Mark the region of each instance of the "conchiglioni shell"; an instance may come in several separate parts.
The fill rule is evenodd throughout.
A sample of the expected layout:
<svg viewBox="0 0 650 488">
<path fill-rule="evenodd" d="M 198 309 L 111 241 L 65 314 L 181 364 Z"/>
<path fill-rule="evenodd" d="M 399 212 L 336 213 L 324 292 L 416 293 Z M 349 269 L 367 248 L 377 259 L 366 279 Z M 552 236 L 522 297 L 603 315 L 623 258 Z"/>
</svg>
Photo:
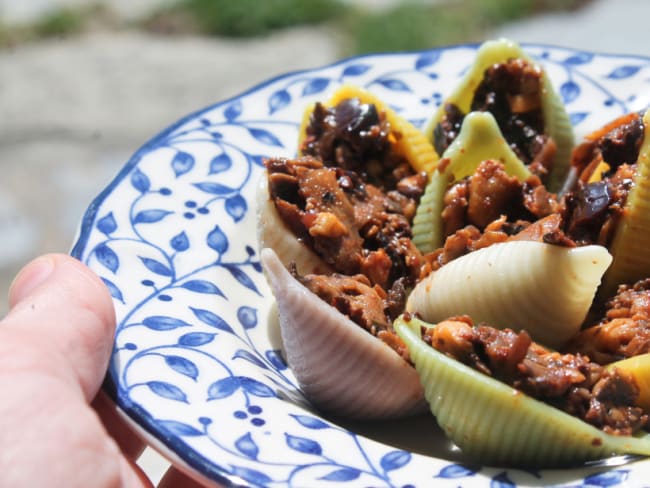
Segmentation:
<svg viewBox="0 0 650 488">
<path fill-rule="evenodd" d="M 436 170 L 432 174 L 418 205 L 413 221 L 412 228 L 412 241 L 421 253 L 428 253 L 432 252 L 443 245 L 444 239 L 444 232 L 442 216 L 443 204 L 444 195 L 450 183 L 450 179 L 445 175 Z"/>
<path fill-rule="evenodd" d="M 562 101 L 556 92 L 547 74 L 540 64 L 534 62 L 522 49 L 517 43 L 507 39 L 489 40 L 482 44 L 478 50 L 474 62 L 457 87 L 438 109 L 426 127 L 424 133 L 433 142 L 433 131 L 444 115 L 444 103 L 453 103 L 464 113 L 468 113 L 476 90 L 483 79 L 485 70 L 494 64 L 503 63 L 511 59 L 523 59 L 537 67 L 541 71 L 542 87 L 542 107 L 544 118 L 545 132 L 551 136 L 556 143 L 557 148 L 547 186 L 552 191 L 558 191 L 569 169 L 570 158 L 574 143 L 574 137 L 572 125 Z"/>
<path fill-rule="evenodd" d="M 642 116 L 637 112 L 629 112 L 614 119 L 584 136 L 583 141 L 573 149 L 571 159 L 571 167 L 560 191 L 558 195 L 563 195 L 575 189 L 578 182 L 587 183 L 591 183 L 601 181 L 604 174 L 608 173 L 611 169 L 610 165 L 602 159 L 602 151 L 598 148 L 597 143 L 610 132 L 623 127 L 633 122 Z"/>
<path fill-rule="evenodd" d="M 504 138 L 493 115 L 488 112 L 471 112 L 465 118 L 458 135 L 442 156 L 447 163 L 442 173 L 438 169 L 433 173 L 418 206 L 412 227 L 413 241 L 420 251 L 425 253 L 433 251 L 442 245 L 444 241 L 442 215 L 444 194 L 451 183 L 473 174 L 482 162 L 489 159 L 501 161 L 507 174 L 523 181 L 530 176 L 530 172 L 513 151 Z"/>
<path fill-rule="evenodd" d="M 333 107 L 342 101 L 347 99 L 358 98 L 361 103 L 374 105 L 378 112 L 384 112 L 393 132 L 400 135 L 393 143 L 394 150 L 408 160 L 412 168 L 417 172 L 425 171 L 429 175 L 435 168 L 439 158 L 431 143 L 424 134 L 404 118 L 398 115 L 385 103 L 376 96 L 368 91 L 356 86 L 346 84 L 337 89 L 331 97 L 325 104 L 326 107 Z M 305 109 L 299 133 L 299 148 L 306 137 L 306 129 L 315 104 L 311 104 Z"/>
<path fill-rule="evenodd" d="M 646 434 L 639 437 L 610 435 L 562 411 L 530 397 L 447 356 L 424 343 L 420 335 L 420 326 L 430 326 L 412 317 L 408 322 L 399 317 L 394 324 L 398 334 L 407 345 L 425 391 L 425 397 L 436 420 L 445 433 L 466 455 L 483 464 L 538 468 L 562 467 L 619 454 L 635 454 L 650 455 L 650 437 Z"/>
<path fill-rule="evenodd" d="M 288 363 L 306 397 L 318 408 L 342 417 L 365 419 L 393 418 L 409 415 L 426 410 L 422 389 L 415 369 L 386 344 L 364 330 L 333 307 L 323 301 L 291 276 L 271 249 L 262 249 L 261 261 L 278 306 L 281 335 Z"/>
<path fill-rule="evenodd" d="M 618 285 L 624 283 L 633 283 L 640 279 L 650 277 L 650 220 L 650 110 L 643 115 L 644 132 L 637 162 L 637 173 L 634 186 L 630 191 L 625 206 L 625 211 L 617 225 L 610 249 L 613 259 L 612 265 L 603 279 L 603 296 L 614 294 Z"/>
<path fill-rule="evenodd" d="M 280 260 L 285 266 L 294 263 L 298 272 L 304 275 L 309 273 L 328 274 L 332 273 L 333 269 L 305 244 L 299 240 L 285 224 L 277 211 L 273 202 L 270 197 L 268 185 L 268 172 L 264 171 L 258 183 L 256 196 L 257 210 L 256 216 L 257 220 L 257 236 L 260 249 L 267 248 L 273 249 Z"/>
<path fill-rule="evenodd" d="M 650 412 L 650 353 L 646 353 L 612 363 L 607 367 L 610 369 L 616 368 L 629 373 L 633 376 L 640 390 L 639 396 L 635 404 L 640 407 L 646 412 Z"/>
<path fill-rule="evenodd" d="M 526 329 L 534 340 L 552 348 L 559 348 L 579 330 L 591 305 L 602 276 L 612 260 L 605 247 L 595 245 L 570 248 L 532 241 L 509 241 L 490 246 L 459 257 L 432 273 L 415 286 L 407 301 L 406 310 L 417 313 L 422 319 L 433 323 L 458 315 L 468 315 L 477 323 L 482 321 L 496 328 Z"/>
</svg>

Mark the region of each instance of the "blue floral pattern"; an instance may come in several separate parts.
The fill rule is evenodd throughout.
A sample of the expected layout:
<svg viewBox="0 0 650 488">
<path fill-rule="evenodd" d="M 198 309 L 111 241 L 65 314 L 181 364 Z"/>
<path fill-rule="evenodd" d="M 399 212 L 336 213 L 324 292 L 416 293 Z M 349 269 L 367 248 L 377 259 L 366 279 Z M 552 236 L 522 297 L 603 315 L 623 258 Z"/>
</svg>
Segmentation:
<svg viewBox="0 0 650 488">
<path fill-rule="evenodd" d="M 72 253 L 98 272 L 114 299 L 118 323 L 106 388 L 119 406 L 158 446 L 204 476 L 227 485 L 276 486 L 447 486 L 508 487 L 534 485 L 606 487 L 640 484 L 650 467 L 646 461 L 614 468 L 588 468 L 537 472 L 499 469 L 457 462 L 439 432 L 431 435 L 430 444 L 444 453 L 432 455 L 381 441 L 336 423 L 314 411 L 299 389 L 272 336 L 273 301 L 260 267 L 255 224 L 255 189 L 266 156 L 294 156 L 301 113 L 309 102 L 326 98 L 331 91 L 346 81 L 369 89 L 417 126 L 423 126 L 472 61 L 477 47 L 472 45 L 401 54 L 382 54 L 348 59 L 327 67 L 281 76 L 239 96 L 186 117 L 145 144 L 87 209 Z M 566 105 L 578 137 L 624 112 L 646 108 L 650 59 L 606 55 L 528 44 L 524 48 L 543 63 Z"/>
</svg>

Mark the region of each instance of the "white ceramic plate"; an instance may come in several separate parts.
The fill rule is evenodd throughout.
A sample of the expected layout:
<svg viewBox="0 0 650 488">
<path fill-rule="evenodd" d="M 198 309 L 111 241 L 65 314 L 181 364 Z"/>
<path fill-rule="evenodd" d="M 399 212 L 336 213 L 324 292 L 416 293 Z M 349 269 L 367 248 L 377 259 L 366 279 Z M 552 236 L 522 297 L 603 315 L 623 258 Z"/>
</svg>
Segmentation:
<svg viewBox="0 0 650 488">
<path fill-rule="evenodd" d="M 418 126 L 422 126 L 475 57 L 476 46 L 460 46 L 420 52 L 356 57 L 319 69 L 285 75 L 254 88 L 239 96 L 185 117 L 147 142 L 89 207 L 82 221 L 79 237 L 72 252 L 101 276 L 114 298 L 118 324 L 106 388 L 127 417 L 154 441 L 161 452 L 202 477 L 228 485 L 279 486 L 426 486 L 501 487 L 558 484 L 572 486 L 637 486 L 649 479 L 650 460 L 620 466 L 534 472 L 466 464 L 446 442 L 429 417 L 382 424 L 352 425 L 325 418 L 310 407 L 281 357 L 273 325 L 272 299 L 261 271 L 255 229 L 255 188 L 265 156 L 293 156 L 296 151 L 297 131 L 304 106 L 310 101 L 321 100 L 344 81 L 368 88 Z M 524 45 L 525 50 L 542 62 L 566 104 L 578 137 L 623 113 L 647 106 L 650 58 L 594 54 L 550 46 Z"/>
</svg>

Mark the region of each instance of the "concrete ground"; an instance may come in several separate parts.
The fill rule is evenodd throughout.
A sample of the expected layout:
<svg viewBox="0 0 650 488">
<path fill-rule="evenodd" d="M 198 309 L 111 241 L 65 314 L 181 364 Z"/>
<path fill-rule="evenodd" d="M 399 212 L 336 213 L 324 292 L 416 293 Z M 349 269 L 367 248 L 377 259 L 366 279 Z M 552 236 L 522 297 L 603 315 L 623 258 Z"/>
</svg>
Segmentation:
<svg viewBox="0 0 650 488">
<path fill-rule="evenodd" d="M 67 252 L 74 239 L 77 223 L 88 204 L 143 142 L 185 114 L 238 93 L 268 78 L 283 72 L 320 66 L 335 60 L 338 56 L 332 32 L 318 27 L 285 31 L 264 39 L 237 41 L 195 38 L 164 38 L 133 32 L 99 32 L 61 41 L 23 45 L 0 52 L 0 232 L 4 243 L 0 248 L 0 317 L 6 310 L 6 295 L 12 277 L 27 260 L 43 252 Z M 650 2 L 643 0 L 596 0 L 576 13 L 547 15 L 503 27 L 489 37 L 503 35 L 519 41 L 561 45 L 595 51 L 650 55 L 650 31 L 646 26 L 650 13 Z M 25 7 L 44 8 L 56 1 L 69 3 L 74 0 L 0 0 L 0 15 L 23 19 L 35 14 Z M 147 451 L 142 462 L 152 479 L 157 480 L 167 464 L 152 451 Z M 112 0 L 121 5 L 132 5 L 130 1 Z M 148 0 L 151 5 L 162 0 Z"/>
</svg>

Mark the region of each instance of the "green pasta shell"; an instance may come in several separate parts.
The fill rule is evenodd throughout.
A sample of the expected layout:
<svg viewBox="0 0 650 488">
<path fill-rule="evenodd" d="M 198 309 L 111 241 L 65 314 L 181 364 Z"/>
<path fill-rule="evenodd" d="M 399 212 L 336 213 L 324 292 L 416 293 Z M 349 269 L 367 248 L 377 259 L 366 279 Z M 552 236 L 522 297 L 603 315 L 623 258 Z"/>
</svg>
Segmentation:
<svg viewBox="0 0 650 488">
<path fill-rule="evenodd" d="M 522 181 L 532 174 L 512 150 L 503 136 L 493 115 L 488 112 L 472 112 L 466 116 L 457 137 L 444 153 L 441 160 L 445 163 L 442 173 L 439 168 L 432 175 L 418 206 L 412 227 L 413 241 L 421 252 L 432 252 L 444 243 L 442 216 L 444 194 L 451 183 L 473 174 L 482 161 L 489 159 L 498 160 L 504 164 L 505 171 L 511 176 L 515 176 Z"/>
<path fill-rule="evenodd" d="M 427 125 L 424 132 L 432 142 L 434 129 L 443 117 L 445 103 L 455 104 L 464 113 L 468 113 L 477 88 L 483 80 L 484 72 L 492 65 L 506 62 L 511 59 L 523 59 L 532 64 L 540 70 L 542 83 L 542 108 L 544 119 L 545 132 L 552 137 L 556 144 L 557 148 L 551 172 L 548 177 L 547 186 L 551 191 L 559 190 L 569 170 L 571 152 L 574 145 L 574 138 L 573 129 L 564 104 L 555 90 L 545 70 L 531 59 L 517 43 L 507 39 L 489 40 L 482 44 L 478 50 L 474 62 L 454 91 L 445 99 Z"/>
<path fill-rule="evenodd" d="M 645 434 L 639 437 L 610 435 L 564 412 L 532 398 L 441 353 L 428 345 L 421 338 L 420 329 L 432 326 L 415 318 L 399 318 L 394 322 L 395 330 L 408 346 L 411 358 L 420 377 L 431 411 L 448 437 L 470 458 L 484 464 L 536 468 L 565 467 L 618 454 L 631 454 L 650 455 L 650 435 Z"/>
<path fill-rule="evenodd" d="M 634 186 L 629 192 L 623 215 L 618 223 L 610 249 L 613 259 L 612 265 L 604 277 L 601 291 L 606 296 L 613 294 L 619 284 L 635 282 L 640 279 L 650 277 L 650 223 L 650 109 L 643 116 L 644 133 L 637 162 L 637 173 Z"/>
</svg>

